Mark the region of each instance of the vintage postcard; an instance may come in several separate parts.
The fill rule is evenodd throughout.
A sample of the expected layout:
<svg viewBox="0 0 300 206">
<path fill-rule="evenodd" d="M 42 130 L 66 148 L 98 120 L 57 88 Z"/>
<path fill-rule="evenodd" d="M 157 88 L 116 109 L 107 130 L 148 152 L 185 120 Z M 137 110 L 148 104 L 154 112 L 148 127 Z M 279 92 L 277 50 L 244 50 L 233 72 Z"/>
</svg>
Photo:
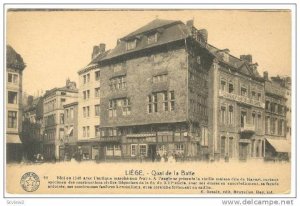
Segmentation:
<svg viewBox="0 0 300 206">
<path fill-rule="evenodd" d="M 267 197 L 271 195 L 288 195 L 292 193 L 293 138 L 292 111 L 292 70 L 292 11 L 288 9 L 112 9 L 55 8 L 10 8 L 5 11 L 5 66 L 4 70 L 5 84 L 5 167 L 5 191 L 7 195 L 26 195 L 31 196 L 81 194 L 92 195 L 156 195 L 194 195 L 198 196 L 217 195 L 235 196 L 245 195 Z"/>
</svg>

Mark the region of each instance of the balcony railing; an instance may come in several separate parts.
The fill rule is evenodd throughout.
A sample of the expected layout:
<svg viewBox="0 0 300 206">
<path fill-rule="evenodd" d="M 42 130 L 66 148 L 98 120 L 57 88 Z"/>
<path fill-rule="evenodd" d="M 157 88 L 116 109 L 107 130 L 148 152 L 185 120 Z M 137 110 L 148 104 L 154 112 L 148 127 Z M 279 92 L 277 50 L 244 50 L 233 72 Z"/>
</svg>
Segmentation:
<svg viewBox="0 0 300 206">
<path fill-rule="evenodd" d="M 251 124 L 245 124 L 241 127 L 240 131 L 243 132 L 247 132 L 254 133 L 255 131 L 255 125 Z"/>
<path fill-rule="evenodd" d="M 230 93 L 220 90 L 219 92 L 219 96 L 224 98 L 239 102 L 249 105 L 257 107 L 265 108 L 265 103 L 254 99 L 251 99 L 245 96 L 238 95 L 231 93 Z"/>
</svg>

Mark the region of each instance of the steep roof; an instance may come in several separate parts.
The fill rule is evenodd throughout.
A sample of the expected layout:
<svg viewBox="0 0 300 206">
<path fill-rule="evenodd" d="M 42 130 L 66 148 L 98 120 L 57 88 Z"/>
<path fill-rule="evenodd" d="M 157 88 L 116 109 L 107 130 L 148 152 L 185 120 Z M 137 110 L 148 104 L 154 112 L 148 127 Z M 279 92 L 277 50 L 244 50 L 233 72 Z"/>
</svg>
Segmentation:
<svg viewBox="0 0 300 206">
<path fill-rule="evenodd" d="M 104 57 L 100 60 L 106 60 L 114 58 L 123 55 L 150 48 L 158 46 L 187 38 L 190 34 L 189 30 L 188 30 L 187 26 L 180 21 L 164 20 L 156 19 L 148 24 L 122 38 L 115 48 L 113 49 Z M 149 32 L 152 32 L 156 30 L 158 34 L 157 42 L 150 44 L 148 42 L 147 36 Z M 138 39 L 138 40 L 135 48 L 131 50 L 127 50 L 126 47 L 127 40 L 134 37 Z"/>
<path fill-rule="evenodd" d="M 252 76 L 256 78 L 262 78 L 258 72 L 257 70 L 253 70 L 250 65 L 249 63 L 234 56 L 230 54 L 229 53 L 229 57 L 228 62 L 223 60 L 219 53 L 220 49 L 210 44 L 207 44 L 207 49 L 213 54 L 214 54 L 217 59 L 223 63 L 228 65 L 234 68 L 239 72 L 245 75 Z"/>
<path fill-rule="evenodd" d="M 6 48 L 6 66 L 7 68 L 11 68 L 23 70 L 26 66 L 21 55 L 16 52 L 10 45 L 7 45 Z"/>
<path fill-rule="evenodd" d="M 132 32 L 121 39 L 127 39 L 146 32 L 149 32 L 158 28 L 159 28 L 173 24 L 180 23 L 181 21 L 170 20 L 156 19 L 155 19 L 144 26 L 138 29 L 133 32 Z"/>
</svg>

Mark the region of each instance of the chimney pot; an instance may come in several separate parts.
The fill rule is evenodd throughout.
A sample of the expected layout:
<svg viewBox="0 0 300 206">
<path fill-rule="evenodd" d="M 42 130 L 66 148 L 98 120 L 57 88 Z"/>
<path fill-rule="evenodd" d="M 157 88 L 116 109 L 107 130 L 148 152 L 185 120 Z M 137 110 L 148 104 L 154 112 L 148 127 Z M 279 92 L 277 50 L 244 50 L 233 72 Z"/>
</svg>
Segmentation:
<svg viewBox="0 0 300 206">
<path fill-rule="evenodd" d="M 263 76 L 265 80 L 268 80 L 268 73 L 269 72 L 265 71 L 263 72 Z"/>
</svg>

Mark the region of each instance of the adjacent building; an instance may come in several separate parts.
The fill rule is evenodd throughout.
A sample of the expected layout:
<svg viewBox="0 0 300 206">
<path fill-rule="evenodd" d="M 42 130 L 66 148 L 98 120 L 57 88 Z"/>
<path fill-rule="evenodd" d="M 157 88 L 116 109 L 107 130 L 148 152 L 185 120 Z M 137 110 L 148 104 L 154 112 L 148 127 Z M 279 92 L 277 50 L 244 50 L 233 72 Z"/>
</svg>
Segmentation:
<svg viewBox="0 0 300 206">
<path fill-rule="evenodd" d="M 43 99 L 42 97 L 38 97 L 34 98 L 33 96 L 28 96 L 27 105 L 24 109 L 23 112 L 23 122 L 22 133 L 24 149 L 24 156 L 29 160 L 34 160 L 34 155 L 41 154 L 43 153 L 43 133 L 42 129 L 43 119 Z"/>
<path fill-rule="evenodd" d="M 266 149 L 266 159 L 272 159 L 276 157 L 280 159 L 288 159 L 290 151 L 290 142 L 287 141 L 287 110 L 292 105 L 287 105 L 286 90 L 283 84 L 276 77 L 268 78 L 268 73 L 264 71 L 265 85 L 266 102 L 265 111 L 265 134 L 267 142 Z"/>
<path fill-rule="evenodd" d="M 106 54 L 105 49 L 105 44 L 100 44 L 99 46 L 95 46 L 93 50 L 91 62 L 84 68 L 78 72 L 79 78 L 78 118 L 78 144 L 85 159 L 95 159 L 99 152 L 100 130 L 100 70 L 99 65 L 94 61 L 98 58 Z"/>
<path fill-rule="evenodd" d="M 213 159 L 217 160 L 221 158 L 232 158 L 241 160 L 245 160 L 253 158 L 263 158 L 265 145 L 264 134 L 264 108 L 265 104 L 264 85 L 264 80 L 257 71 L 257 64 L 252 62 L 252 55 L 242 55 L 238 58 L 231 55 L 228 49 L 218 49 L 210 45 L 208 49 L 216 56 L 209 75 L 210 83 L 209 87 L 210 89 L 210 113 L 209 117 L 210 127 L 210 147 L 212 151 L 210 153 Z"/>
<path fill-rule="evenodd" d="M 64 109 L 64 132 L 63 145 L 60 145 L 60 149 L 59 153 L 60 157 L 60 160 L 69 160 L 73 157 L 74 157 L 76 153 L 78 150 L 77 146 L 78 136 L 78 101 L 74 101 L 67 104 L 63 105 Z"/>
<path fill-rule="evenodd" d="M 6 99 L 6 159 L 7 162 L 21 161 L 23 156 L 22 145 L 22 139 L 21 135 L 22 129 L 22 83 L 23 71 L 26 66 L 21 55 L 16 52 L 10 45 L 6 45 L 6 50 Z"/>
<path fill-rule="evenodd" d="M 195 158 L 202 158 L 208 155 L 208 74 L 213 62 L 213 55 L 206 49 L 207 39 L 207 30 L 198 30 L 193 27 L 193 22 L 189 21 L 186 25 L 180 21 L 163 20 L 157 19 L 118 40 L 116 47 L 98 60 L 101 72 L 100 79 L 100 125 L 101 133 L 99 153 L 100 158 L 138 159 L 145 158 L 153 160 L 158 156 L 174 154 L 178 157 Z"/>
<path fill-rule="evenodd" d="M 64 115 L 64 105 L 72 102 L 77 101 L 78 91 L 76 87 L 76 83 L 71 81 L 68 79 L 65 86 L 58 88 L 54 88 L 46 92 L 43 98 L 43 118 L 44 120 L 42 129 L 43 131 L 43 149 L 44 159 L 49 160 L 58 160 L 60 156 L 59 153 L 59 147 L 64 145 L 65 128 L 64 121 L 65 120 Z"/>
</svg>

